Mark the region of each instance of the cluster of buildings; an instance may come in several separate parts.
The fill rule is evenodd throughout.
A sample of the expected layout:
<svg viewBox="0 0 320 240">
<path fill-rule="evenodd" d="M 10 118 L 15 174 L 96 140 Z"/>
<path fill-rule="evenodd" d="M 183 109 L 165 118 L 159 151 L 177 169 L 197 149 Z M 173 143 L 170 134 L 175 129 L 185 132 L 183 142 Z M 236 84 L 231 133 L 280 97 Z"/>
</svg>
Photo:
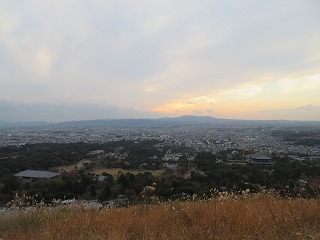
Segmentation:
<svg viewBox="0 0 320 240">
<path fill-rule="evenodd" d="M 228 149 L 246 149 L 260 152 L 267 155 L 274 153 L 286 153 L 292 155 L 308 155 L 314 157 L 320 156 L 320 151 L 318 146 L 293 145 L 291 142 L 285 142 L 281 137 L 273 136 L 272 131 L 276 128 L 266 127 L 255 127 L 250 125 L 238 127 L 237 126 L 229 127 L 216 127 L 212 125 L 196 125 L 186 126 L 182 125 L 174 128 L 162 127 L 146 127 L 116 128 L 97 126 L 88 128 L 78 127 L 70 127 L 24 128 L 0 128 L 0 146 L 19 145 L 41 143 L 73 143 L 77 142 L 100 143 L 125 140 L 136 141 L 156 140 L 164 142 L 164 144 L 174 146 L 191 148 L 197 152 L 204 151 L 209 151 L 215 153 Z M 165 156 L 165 158 L 172 158 L 172 156 Z M 115 154 L 120 156 L 120 152 Z M 90 154 L 95 155 L 98 153 L 91 153 Z"/>
</svg>

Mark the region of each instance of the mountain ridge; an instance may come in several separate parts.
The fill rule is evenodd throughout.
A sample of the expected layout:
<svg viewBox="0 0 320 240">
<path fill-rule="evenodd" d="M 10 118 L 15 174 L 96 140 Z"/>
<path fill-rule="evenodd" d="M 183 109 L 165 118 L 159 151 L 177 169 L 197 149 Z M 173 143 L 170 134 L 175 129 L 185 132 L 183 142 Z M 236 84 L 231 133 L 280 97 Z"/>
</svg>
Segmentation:
<svg viewBox="0 0 320 240">
<path fill-rule="evenodd" d="M 312 123 L 318 124 L 320 121 L 305 121 L 283 120 L 256 120 L 234 119 L 229 119 L 217 118 L 208 116 L 184 115 L 177 117 L 148 118 L 139 118 L 117 119 L 97 119 L 64 121 L 55 123 L 51 123 L 43 121 L 36 121 L 32 122 L 30 121 L 22 122 L 24 121 L 18 122 L 0 121 L 0 127 L 32 127 L 55 126 L 66 127 L 95 126 L 118 127 L 147 127 L 164 126 L 187 125 L 199 125 L 224 124 L 228 125 L 235 124 L 249 124 L 253 123 L 262 124 L 277 124 Z"/>
</svg>

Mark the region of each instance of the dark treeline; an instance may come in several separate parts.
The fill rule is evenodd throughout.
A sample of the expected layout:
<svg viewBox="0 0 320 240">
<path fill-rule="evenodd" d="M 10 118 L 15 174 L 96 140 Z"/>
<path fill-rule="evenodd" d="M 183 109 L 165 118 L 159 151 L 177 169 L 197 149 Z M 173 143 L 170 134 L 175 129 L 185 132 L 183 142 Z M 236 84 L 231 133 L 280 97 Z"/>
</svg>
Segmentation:
<svg viewBox="0 0 320 240">
<path fill-rule="evenodd" d="M 69 198 L 96 199 L 103 201 L 115 198 L 119 195 L 126 195 L 132 201 L 139 201 L 143 188 L 153 183 L 157 185 L 155 193 L 160 199 L 172 199 L 190 197 L 194 194 L 201 196 L 208 196 L 212 193 L 212 189 L 235 191 L 235 192 L 248 189 L 252 192 L 260 191 L 262 187 L 278 189 L 283 195 L 294 197 L 298 196 L 311 197 L 317 195 L 319 190 L 320 168 L 319 162 L 311 161 L 293 161 L 286 155 L 272 155 L 274 165 L 232 164 L 217 163 L 216 159 L 225 159 L 232 150 L 225 150 L 216 155 L 209 152 L 194 153 L 191 149 L 167 145 L 158 141 L 121 141 L 102 144 L 77 143 L 73 144 L 41 144 L 6 147 L 0 148 L 0 199 L 3 204 L 9 201 L 16 193 L 29 195 L 38 200 L 44 199 L 48 203 L 54 198 L 59 199 Z M 51 170 L 59 167 L 77 163 L 85 159 L 91 161 L 85 167 L 62 173 L 59 177 L 53 179 L 27 180 L 20 179 L 14 176 L 15 173 L 28 169 Z M 164 167 L 162 158 L 168 150 L 183 153 L 178 161 L 167 161 L 168 164 L 176 164 L 175 170 Z M 99 180 L 92 170 L 97 167 L 122 168 L 115 176 L 105 172 L 102 175 L 104 180 Z M 93 156 L 87 154 L 95 150 L 104 150 L 104 154 Z M 130 169 L 142 169 L 144 173 L 135 174 L 130 173 Z M 153 175 L 152 170 L 163 170 L 162 175 Z M 238 150 L 243 157 L 251 151 Z M 188 159 L 188 155 L 197 155 L 193 160 Z M 107 153 L 115 153 L 116 157 Z"/>
</svg>

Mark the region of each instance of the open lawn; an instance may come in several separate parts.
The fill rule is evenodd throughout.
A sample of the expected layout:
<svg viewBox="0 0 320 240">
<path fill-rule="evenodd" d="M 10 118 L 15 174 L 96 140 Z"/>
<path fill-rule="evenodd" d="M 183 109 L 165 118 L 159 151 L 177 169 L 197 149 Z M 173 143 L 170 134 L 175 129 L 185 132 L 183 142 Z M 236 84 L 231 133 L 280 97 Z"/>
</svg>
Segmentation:
<svg viewBox="0 0 320 240">
<path fill-rule="evenodd" d="M 86 161 L 87 160 L 83 160 L 75 164 L 62 166 L 56 167 L 52 170 L 54 170 L 60 172 L 70 172 L 76 170 L 78 170 L 84 168 L 84 164 Z"/>
<path fill-rule="evenodd" d="M 111 174 L 114 176 L 117 176 L 118 172 L 120 171 L 125 174 L 125 173 L 129 172 L 135 174 L 135 175 L 141 173 L 147 172 L 151 172 L 154 176 L 158 176 L 162 174 L 165 171 L 163 170 L 155 170 L 139 169 L 133 170 L 135 169 L 131 169 L 113 168 L 96 168 L 91 171 L 91 172 L 97 175 L 101 174 L 104 172 Z"/>
</svg>

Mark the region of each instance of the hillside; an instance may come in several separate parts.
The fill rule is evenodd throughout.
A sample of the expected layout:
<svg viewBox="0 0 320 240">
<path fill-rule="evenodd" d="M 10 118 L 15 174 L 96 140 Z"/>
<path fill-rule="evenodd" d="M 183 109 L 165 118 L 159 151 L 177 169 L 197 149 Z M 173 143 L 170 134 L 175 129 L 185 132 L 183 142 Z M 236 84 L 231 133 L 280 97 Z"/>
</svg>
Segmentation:
<svg viewBox="0 0 320 240">
<path fill-rule="evenodd" d="M 69 206 L 56 210 L 38 210 L 32 213 L 20 213 L 0 218 L 0 238 L 5 239 L 108 239 L 116 240 L 125 239 L 320 239 L 320 199 L 281 199 L 271 194 L 259 194 L 254 197 L 242 199 L 236 199 L 231 196 L 222 196 L 218 198 L 200 201 L 156 203 L 152 205 L 138 205 L 125 208 L 120 208 L 96 210 L 83 210 L 75 209 Z"/>
</svg>

